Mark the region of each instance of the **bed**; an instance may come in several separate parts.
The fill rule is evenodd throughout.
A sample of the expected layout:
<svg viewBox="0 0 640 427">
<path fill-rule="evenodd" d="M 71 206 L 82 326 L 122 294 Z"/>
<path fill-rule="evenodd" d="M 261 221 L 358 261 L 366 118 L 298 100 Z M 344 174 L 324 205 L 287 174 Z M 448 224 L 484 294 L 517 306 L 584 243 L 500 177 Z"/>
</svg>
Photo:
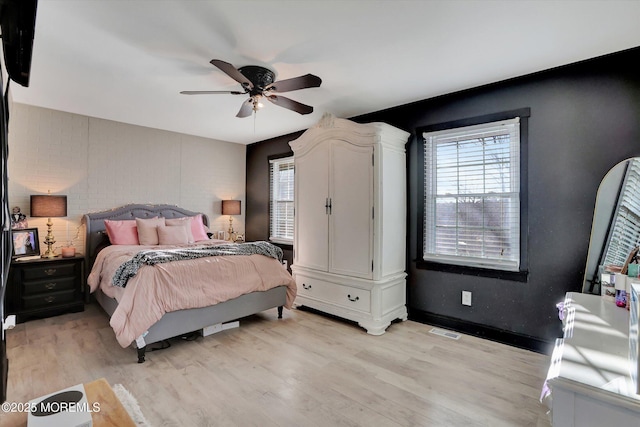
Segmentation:
<svg viewBox="0 0 640 427">
<path fill-rule="evenodd" d="M 239 245 L 221 241 L 200 240 L 186 245 L 157 246 L 139 245 L 111 245 L 106 226 L 128 222 L 149 220 L 156 217 L 172 220 L 187 219 L 191 222 L 200 218 L 205 227 L 209 225 L 207 216 L 172 205 L 151 205 L 131 204 L 106 211 L 86 214 L 83 218 L 86 233 L 85 240 L 85 253 L 88 276 L 87 282 L 96 300 L 110 317 L 110 323 L 122 348 L 133 345 L 138 351 L 138 363 L 144 363 L 146 350 L 149 345 L 215 325 L 233 321 L 272 308 L 278 308 L 278 318 L 282 317 L 282 307 L 291 308 L 296 295 L 296 286 L 291 276 L 277 259 L 259 254 L 202 256 L 152 265 L 141 264 L 134 275 L 127 279 L 125 288 L 112 285 L 116 280 L 111 278 L 113 271 L 122 272 L 122 265 L 115 271 L 113 262 L 134 254 L 143 255 L 140 251 L 164 253 L 167 248 L 181 253 L 185 250 L 211 250 L 222 248 L 236 250 L 252 243 Z M 157 298 L 154 289 L 165 289 L 169 289 L 168 301 L 148 302 L 145 298 Z M 184 293 L 193 301 L 198 300 L 198 306 L 183 302 L 177 303 L 189 308 L 176 308 L 171 305 Z M 224 290 L 223 295 L 215 297 L 213 304 L 203 297 L 213 288 Z M 179 286 L 173 282 L 196 287 L 178 294 L 172 287 Z M 267 246 L 270 251 L 275 247 L 264 242 L 255 242 Z M 162 281 L 163 285 L 158 287 L 156 280 Z"/>
</svg>

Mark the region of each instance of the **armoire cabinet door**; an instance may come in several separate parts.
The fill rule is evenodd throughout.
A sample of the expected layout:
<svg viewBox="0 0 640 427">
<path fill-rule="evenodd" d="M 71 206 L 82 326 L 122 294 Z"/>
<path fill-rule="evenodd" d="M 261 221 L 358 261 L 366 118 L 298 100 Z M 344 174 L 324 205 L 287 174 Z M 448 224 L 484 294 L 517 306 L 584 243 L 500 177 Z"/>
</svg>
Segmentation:
<svg viewBox="0 0 640 427">
<path fill-rule="evenodd" d="M 331 212 L 329 216 L 329 272 L 356 277 L 367 278 L 372 278 L 373 237 L 372 235 L 373 223 L 372 211 L 373 207 L 373 146 L 359 146 L 340 141 L 333 141 L 331 145 L 329 180 L 329 193 L 331 201 Z"/>
<path fill-rule="evenodd" d="M 295 221 L 295 259 L 297 264 L 323 271 L 328 271 L 328 207 L 324 206 L 328 204 L 329 189 L 328 191 L 329 158 L 330 144 L 322 144 L 314 147 L 311 151 L 300 157 L 295 157 L 295 198 L 296 202 Z"/>
</svg>

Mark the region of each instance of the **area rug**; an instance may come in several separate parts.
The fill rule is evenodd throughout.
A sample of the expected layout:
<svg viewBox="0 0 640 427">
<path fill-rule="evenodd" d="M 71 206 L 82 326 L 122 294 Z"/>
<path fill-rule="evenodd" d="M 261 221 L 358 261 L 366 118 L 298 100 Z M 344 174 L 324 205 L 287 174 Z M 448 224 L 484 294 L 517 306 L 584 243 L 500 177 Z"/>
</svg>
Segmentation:
<svg viewBox="0 0 640 427">
<path fill-rule="evenodd" d="M 136 399 L 133 396 L 125 387 L 120 384 L 115 384 L 112 388 L 115 394 L 118 398 L 136 425 L 142 427 L 151 427 L 151 424 L 147 420 L 143 414 Z"/>
</svg>

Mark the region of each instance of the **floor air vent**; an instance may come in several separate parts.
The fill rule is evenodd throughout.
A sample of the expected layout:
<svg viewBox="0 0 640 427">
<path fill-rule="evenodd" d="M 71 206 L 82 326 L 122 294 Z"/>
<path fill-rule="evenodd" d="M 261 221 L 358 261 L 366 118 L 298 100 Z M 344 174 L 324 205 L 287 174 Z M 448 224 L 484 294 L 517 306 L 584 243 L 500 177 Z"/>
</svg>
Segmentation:
<svg viewBox="0 0 640 427">
<path fill-rule="evenodd" d="M 432 328 L 429 332 L 433 334 L 441 336 L 452 339 L 457 340 L 460 338 L 460 334 L 455 333 L 450 331 L 437 328 Z"/>
</svg>

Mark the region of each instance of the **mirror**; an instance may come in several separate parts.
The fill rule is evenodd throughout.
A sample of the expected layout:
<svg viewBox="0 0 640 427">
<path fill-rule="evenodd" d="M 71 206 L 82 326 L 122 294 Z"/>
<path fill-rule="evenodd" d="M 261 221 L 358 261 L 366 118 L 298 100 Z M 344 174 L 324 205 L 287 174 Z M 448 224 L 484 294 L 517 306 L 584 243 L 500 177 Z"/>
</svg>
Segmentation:
<svg viewBox="0 0 640 427">
<path fill-rule="evenodd" d="M 583 292 L 600 294 L 600 285 L 603 266 L 610 265 L 623 266 L 630 252 L 640 241 L 640 157 L 626 160 L 617 164 L 604 177 L 598 189 L 589 246 L 583 286 Z"/>
</svg>

